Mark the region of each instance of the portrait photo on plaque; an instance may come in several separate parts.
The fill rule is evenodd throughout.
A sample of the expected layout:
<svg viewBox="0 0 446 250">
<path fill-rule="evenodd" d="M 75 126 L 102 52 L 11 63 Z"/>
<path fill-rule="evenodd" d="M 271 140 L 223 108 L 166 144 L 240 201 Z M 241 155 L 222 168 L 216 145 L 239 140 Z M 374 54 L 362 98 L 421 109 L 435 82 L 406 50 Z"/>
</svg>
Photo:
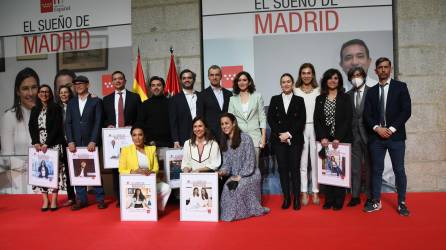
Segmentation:
<svg viewBox="0 0 446 250">
<path fill-rule="evenodd" d="M 132 144 L 132 140 L 130 132 L 131 128 L 102 128 L 103 151 L 104 169 L 118 168 L 119 164 L 119 160 L 120 152 L 121 148 Z"/>
<path fill-rule="evenodd" d="M 48 149 L 44 154 L 42 151 L 38 151 L 38 153 L 34 147 L 29 147 L 29 156 L 28 165 L 29 169 L 28 174 L 29 185 L 37 186 L 42 187 L 53 188 L 58 189 L 58 180 L 59 166 L 58 157 L 59 153 L 58 150 Z"/>
<path fill-rule="evenodd" d="M 100 186 L 101 182 L 100 167 L 98 154 L 98 150 L 97 146 L 94 152 L 87 151 L 87 147 L 77 147 L 76 152 L 72 153 L 67 149 L 68 163 L 69 171 L 70 175 L 71 185 L 76 186 Z"/>
<path fill-rule="evenodd" d="M 321 152 L 322 146 L 318 141 L 317 146 L 317 152 L 319 152 L 317 159 L 318 183 L 348 188 L 351 187 L 351 144 L 347 143 L 340 143 L 337 149 L 333 149 L 332 143 L 329 143 L 328 147 L 324 151 L 326 152 Z"/>
<path fill-rule="evenodd" d="M 157 201 L 156 178 L 155 173 L 148 176 L 142 175 L 120 175 L 120 199 L 121 221 L 155 221 L 158 219 L 157 208 Z"/>
</svg>

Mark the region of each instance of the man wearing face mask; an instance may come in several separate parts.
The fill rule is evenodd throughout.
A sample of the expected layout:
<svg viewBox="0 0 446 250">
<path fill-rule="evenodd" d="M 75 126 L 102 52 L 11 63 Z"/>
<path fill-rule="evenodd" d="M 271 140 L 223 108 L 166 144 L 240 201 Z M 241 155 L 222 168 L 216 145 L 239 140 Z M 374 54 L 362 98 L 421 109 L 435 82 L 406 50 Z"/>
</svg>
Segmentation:
<svg viewBox="0 0 446 250">
<path fill-rule="evenodd" d="M 364 126 L 363 119 L 364 102 L 366 94 L 369 88 L 366 83 L 367 75 L 364 69 L 360 66 L 355 66 L 348 71 L 348 79 L 352 85 L 352 89 L 346 93 L 350 95 L 351 99 L 353 113 L 352 126 L 353 139 L 352 148 L 351 176 L 352 190 L 351 188 L 352 198 L 347 206 L 352 207 L 360 204 L 361 180 L 362 167 L 364 167 L 365 173 L 365 193 L 367 197 L 367 205 L 370 201 L 370 158 L 367 146 L 367 132 Z"/>
<path fill-rule="evenodd" d="M 188 69 L 184 69 L 180 74 L 180 79 L 182 87 L 182 91 L 176 95 L 170 98 L 169 113 L 170 123 L 170 128 L 172 139 L 174 143 L 174 148 L 181 148 L 186 140 L 190 139 L 192 132 L 192 120 L 196 117 L 197 113 L 197 102 L 200 97 L 199 92 L 194 91 L 194 85 L 196 78 L 196 74 Z"/>
</svg>

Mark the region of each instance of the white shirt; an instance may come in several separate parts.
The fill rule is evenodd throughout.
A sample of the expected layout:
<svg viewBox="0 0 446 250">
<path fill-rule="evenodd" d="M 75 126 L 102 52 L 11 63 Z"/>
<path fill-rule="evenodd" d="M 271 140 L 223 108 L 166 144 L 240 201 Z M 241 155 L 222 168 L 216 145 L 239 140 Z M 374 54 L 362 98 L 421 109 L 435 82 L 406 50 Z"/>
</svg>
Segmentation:
<svg viewBox="0 0 446 250">
<path fill-rule="evenodd" d="M 320 95 L 320 88 L 314 88 L 312 92 L 308 93 L 303 92 L 300 88 L 295 88 L 294 90 L 294 94 L 303 98 L 304 100 L 306 112 L 306 123 L 308 124 L 312 124 L 313 122 L 313 116 L 315 107 L 316 99 L 317 96 Z"/>
<path fill-rule="evenodd" d="M 186 100 L 188 104 L 192 119 L 193 120 L 196 116 L 196 108 L 197 96 L 195 92 L 189 93 L 184 90 L 183 91 L 185 95 L 186 99 Z"/>
<path fill-rule="evenodd" d="M 293 94 L 293 93 L 288 94 L 282 93 L 282 98 L 284 106 L 285 112 L 286 114 L 288 111 L 288 110 Z"/>
<path fill-rule="evenodd" d="M 79 107 L 80 115 L 82 116 L 84 108 L 88 99 L 88 95 L 83 101 L 80 97 L 78 97 Z"/>
<path fill-rule="evenodd" d="M 126 91 L 125 89 L 121 91 L 115 91 L 115 97 L 114 104 L 115 112 L 116 126 L 114 127 L 118 127 L 119 122 L 118 124 L 119 119 L 118 114 L 119 116 L 118 109 L 119 99 L 120 97 L 119 92 L 123 93 L 122 94 L 123 102 L 123 110 L 125 107 L 125 101 L 126 95 Z"/>
<path fill-rule="evenodd" d="M 247 118 L 247 117 L 249 113 L 249 102 L 245 103 L 243 103 L 241 104 L 242 112 L 245 118 Z"/>
<path fill-rule="evenodd" d="M 139 168 L 142 168 L 149 169 L 149 162 L 147 156 L 143 153 L 141 153 L 141 152 L 137 150 L 138 164 Z"/>
<path fill-rule="evenodd" d="M 216 97 L 219 104 L 221 110 L 223 110 L 223 106 L 224 102 L 223 92 L 221 88 L 217 88 L 211 85 L 212 91 L 213 89 L 214 94 Z"/>
</svg>

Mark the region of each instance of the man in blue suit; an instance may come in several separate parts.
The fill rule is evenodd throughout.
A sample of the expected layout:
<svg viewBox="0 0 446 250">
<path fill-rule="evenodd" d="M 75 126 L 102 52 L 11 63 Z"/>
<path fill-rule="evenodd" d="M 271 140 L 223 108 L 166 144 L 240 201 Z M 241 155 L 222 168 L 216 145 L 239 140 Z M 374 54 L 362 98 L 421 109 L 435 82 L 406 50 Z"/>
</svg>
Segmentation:
<svg viewBox="0 0 446 250">
<path fill-rule="evenodd" d="M 389 151 L 396 179 L 396 184 L 398 196 L 398 211 L 401 216 L 409 216 L 409 211 L 406 204 L 406 192 L 407 182 L 404 163 L 405 151 L 405 143 L 406 137 L 405 124 L 411 116 L 411 100 L 406 83 L 391 79 L 390 76 L 392 70 L 391 61 L 387 58 L 383 57 L 378 59 L 375 64 L 376 68 L 375 71 L 379 79 L 379 83 L 370 88 L 366 96 L 363 117 L 366 127 L 369 132 L 369 148 L 372 160 L 372 201 L 365 206 L 364 211 L 369 212 L 377 211 L 381 209 L 380 195 L 381 196 L 382 175 L 384 168 L 384 158 L 387 150 Z"/>
<path fill-rule="evenodd" d="M 102 122 L 102 101 L 97 97 L 92 97 L 88 90 L 89 86 L 89 81 L 87 77 L 83 76 L 77 76 L 73 81 L 77 95 L 68 102 L 66 114 L 66 134 L 68 146 L 70 152 L 75 152 L 77 146 L 84 147 L 86 146 L 90 152 L 94 152 L 98 143 L 100 142 L 100 134 Z M 87 205 L 87 188 L 84 186 L 75 186 L 76 191 L 77 201 L 71 208 L 73 210 L 79 210 Z M 98 203 L 98 208 L 101 209 L 107 208 L 104 202 L 104 190 L 102 186 L 97 186 L 95 189 L 96 199 Z"/>
</svg>

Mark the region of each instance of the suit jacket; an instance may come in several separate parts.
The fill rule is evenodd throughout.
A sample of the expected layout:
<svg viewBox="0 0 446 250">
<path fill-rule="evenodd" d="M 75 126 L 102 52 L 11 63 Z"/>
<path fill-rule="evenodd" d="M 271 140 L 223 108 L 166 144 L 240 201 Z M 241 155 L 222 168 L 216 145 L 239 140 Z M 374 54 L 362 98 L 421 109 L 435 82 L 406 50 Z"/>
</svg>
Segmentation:
<svg viewBox="0 0 446 250">
<path fill-rule="evenodd" d="M 179 142 L 182 147 L 185 141 L 191 138 L 192 130 L 192 118 L 189 107 L 187 102 L 186 97 L 183 91 L 182 91 L 171 98 L 170 97 L 169 112 L 169 117 L 171 136 L 173 142 Z M 195 92 L 197 98 L 196 109 L 198 115 L 198 104 L 201 97 L 200 92 Z"/>
<path fill-rule="evenodd" d="M 306 113 L 304 99 L 295 95 L 292 96 L 287 113 L 285 110 L 282 96 L 281 94 L 272 97 L 270 103 L 267 117 L 268 123 L 271 129 L 270 142 L 273 143 L 280 143 L 279 133 L 288 132 L 292 135 L 291 144 L 303 144 L 304 142 L 303 132 L 305 128 L 306 118 Z"/>
<path fill-rule="evenodd" d="M 233 93 L 222 87 L 224 101 L 223 108 L 221 110 L 217 99 L 213 91 L 211 85 L 202 92 L 202 96 L 201 100 L 197 103 L 198 109 L 198 114 L 204 117 L 213 134 L 218 138 L 220 134 L 219 117 L 222 113 L 228 112 L 229 100 Z"/>
<path fill-rule="evenodd" d="M 367 93 L 370 88 L 366 84 L 365 86 L 362 94 L 361 101 L 358 111 L 355 106 L 355 90 L 353 89 L 350 90 L 346 93 L 350 95 L 351 99 L 353 113 L 352 124 L 352 128 L 353 136 L 356 137 L 360 137 L 362 142 L 367 145 L 368 138 L 368 134 L 364 124 L 363 117 L 364 105 Z"/>
<path fill-rule="evenodd" d="M 133 144 L 122 148 L 119 160 L 119 174 L 130 174 L 131 170 L 136 170 L 139 168 L 137 152 L 136 146 Z M 147 156 L 149 164 L 149 170 L 157 173 L 159 169 L 158 161 L 156 153 L 156 146 L 144 146 L 145 155 Z"/>
<path fill-rule="evenodd" d="M 248 106 L 249 112 L 247 118 L 243 113 L 241 99 L 240 95 L 235 95 L 231 97 L 229 103 L 228 112 L 233 114 L 237 119 L 238 125 L 242 131 L 250 135 L 253 141 L 255 147 L 259 147 L 261 140 L 261 129 L 266 127 L 266 117 L 264 109 L 264 102 L 261 94 L 255 92 L 250 95 Z"/>
<path fill-rule="evenodd" d="M 405 140 L 406 138 L 405 124 L 411 115 L 411 100 L 406 83 L 391 79 L 387 95 L 386 110 L 386 126 L 395 128 L 396 131 L 389 139 L 397 141 Z M 380 139 L 379 135 L 373 130 L 374 125 L 379 125 L 380 116 L 379 109 L 379 84 L 378 84 L 369 89 L 365 100 L 363 118 L 371 140 Z"/>
<path fill-rule="evenodd" d="M 326 125 L 325 119 L 326 119 L 324 108 L 326 97 L 325 95 L 320 95 L 316 98 L 316 102 L 314 116 L 314 123 L 316 138 L 317 141 L 321 141 L 321 139 L 325 138 L 331 141 L 336 139 L 343 143 L 352 143 L 352 111 L 353 113 L 350 97 L 348 94 L 342 93 L 338 93 L 336 98 L 335 117 L 335 127 L 334 138 L 331 137 L 329 133 L 330 131 L 330 127 Z"/>
<path fill-rule="evenodd" d="M 63 118 L 62 109 L 58 105 L 54 103 L 50 103 L 47 108 L 46 128 L 47 136 L 45 144 L 49 147 L 52 147 L 59 144 L 64 144 L 65 140 L 64 136 L 63 123 Z M 35 105 L 31 110 L 29 122 L 29 130 L 32 141 L 32 145 L 36 144 L 40 144 L 40 133 L 38 125 L 38 117 L 41 111 L 42 106 Z"/>
<path fill-rule="evenodd" d="M 70 100 L 67 107 L 66 116 L 66 121 L 65 125 L 67 141 L 69 143 L 74 142 L 78 146 L 87 146 L 91 142 L 95 142 L 97 146 L 101 142 L 100 137 L 101 135 L 102 115 L 103 108 L 101 99 L 97 97 L 91 97 L 91 94 L 89 94 L 82 115 L 80 114 L 78 97 L 75 97 Z"/>
<path fill-rule="evenodd" d="M 124 106 L 124 122 L 125 126 L 132 126 L 137 120 L 137 116 L 138 108 L 141 103 L 140 96 L 130 91 L 126 90 L 126 96 Z M 110 125 L 117 126 L 116 121 L 115 99 L 116 91 L 103 98 L 104 114 L 104 127 L 108 127 Z"/>
</svg>

